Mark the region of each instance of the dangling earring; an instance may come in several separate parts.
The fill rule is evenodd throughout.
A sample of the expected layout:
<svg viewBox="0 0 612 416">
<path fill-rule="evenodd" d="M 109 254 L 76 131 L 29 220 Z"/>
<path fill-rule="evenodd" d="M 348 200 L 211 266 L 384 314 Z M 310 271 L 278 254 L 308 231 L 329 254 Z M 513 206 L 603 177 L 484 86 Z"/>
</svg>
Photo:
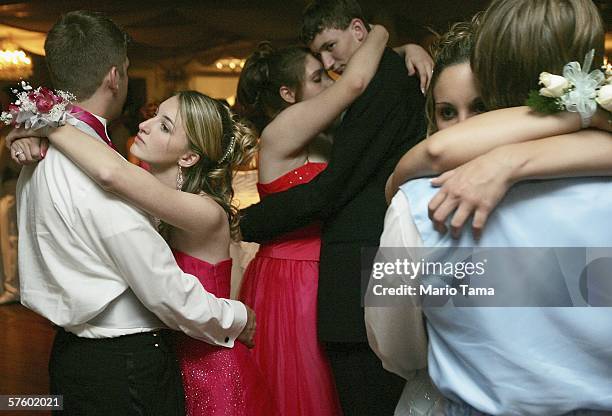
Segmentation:
<svg viewBox="0 0 612 416">
<path fill-rule="evenodd" d="M 182 190 L 183 185 L 184 181 L 182 169 L 182 168 L 179 164 L 178 169 L 178 171 L 176 181 L 176 189 L 178 190 Z"/>
</svg>

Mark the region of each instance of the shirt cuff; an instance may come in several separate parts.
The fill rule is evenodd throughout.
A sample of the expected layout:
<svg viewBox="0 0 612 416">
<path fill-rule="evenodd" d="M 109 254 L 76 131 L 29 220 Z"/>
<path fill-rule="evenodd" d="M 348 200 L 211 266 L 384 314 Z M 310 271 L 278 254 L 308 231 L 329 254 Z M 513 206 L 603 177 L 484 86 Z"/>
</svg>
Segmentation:
<svg viewBox="0 0 612 416">
<path fill-rule="evenodd" d="M 229 335 L 224 339 L 225 343 L 225 346 L 232 348 L 236 339 L 241 333 L 245 327 L 247 322 L 247 311 L 245 305 L 241 302 L 233 300 L 227 299 L 223 299 L 229 303 L 232 308 L 234 312 L 234 319 L 232 324 L 228 331 Z"/>
</svg>

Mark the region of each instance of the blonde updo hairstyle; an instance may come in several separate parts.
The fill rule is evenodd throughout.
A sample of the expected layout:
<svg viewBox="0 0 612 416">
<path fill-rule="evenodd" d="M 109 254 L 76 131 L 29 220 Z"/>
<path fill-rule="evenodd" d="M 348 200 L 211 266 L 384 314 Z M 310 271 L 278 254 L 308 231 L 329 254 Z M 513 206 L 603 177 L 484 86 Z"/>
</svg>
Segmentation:
<svg viewBox="0 0 612 416">
<path fill-rule="evenodd" d="M 188 168 L 183 168 L 184 176 L 182 191 L 197 194 L 206 194 L 221 206 L 225 211 L 229 221 L 231 237 L 236 241 L 239 237 L 239 222 L 240 218 L 238 208 L 233 203 L 234 192 L 232 186 L 233 176 L 238 167 L 246 164 L 255 156 L 257 149 L 257 138 L 253 131 L 240 122 L 225 105 L 218 101 L 196 91 L 183 91 L 176 94 L 179 101 L 179 111 L 188 142 L 191 150 L 200 156 L 200 160 L 194 165 Z"/>
</svg>

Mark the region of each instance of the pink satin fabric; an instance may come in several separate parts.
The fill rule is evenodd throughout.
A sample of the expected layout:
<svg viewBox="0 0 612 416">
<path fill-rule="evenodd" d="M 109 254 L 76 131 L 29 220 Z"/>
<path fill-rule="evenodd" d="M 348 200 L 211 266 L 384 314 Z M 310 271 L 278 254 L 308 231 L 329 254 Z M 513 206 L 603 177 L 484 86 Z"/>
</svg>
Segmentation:
<svg viewBox="0 0 612 416">
<path fill-rule="evenodd" d="M 77 106 L 73 105 L 70 110 L 71 115 L 72 115 L 79 120 L 84 123 L 90 126 L 98 135 L 101 138 L 112 148 L 116 150 L 115 146 L 109 138 L 105 127 L 100 120 L 96 118 L 93 114 Z"/>
<path fill-rule="evenodd" d="M 176 350 L 180 365 L 185 392 L 186 416 L 259 416 L 278 415 L 275 404 L 265 381 L 247 347 L 238 342 L 230 349 L 211 345 L 178 333 Z M 228 259 L 216 264 L 211 264 L 178 251 L 173 251 L 177 262 L 183 271 L 197 277 L 207 291 L 218 297 L 229 298 L 230 290 L 232 260 Z"/>
</svg>

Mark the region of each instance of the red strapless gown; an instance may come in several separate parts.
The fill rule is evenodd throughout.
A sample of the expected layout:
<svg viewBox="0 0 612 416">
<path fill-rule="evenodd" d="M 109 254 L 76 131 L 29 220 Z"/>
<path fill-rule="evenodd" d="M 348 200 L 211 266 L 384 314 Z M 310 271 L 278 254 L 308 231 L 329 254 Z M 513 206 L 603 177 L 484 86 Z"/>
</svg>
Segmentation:
<svg viewBox="0 0 612 416">
<path fill-rule="evenodd" d="M 185 393 L 186 416 L 259 416 L 278 415 L 270 392 L 247 347 L 237 341 L 232 349 L 214 346 L 179 333 L 177 341 L 176 350 L 180 365 Z M 230 298 L 231 270 L 232 260 L 228 259 L 214 265 L 175 250 L 174 255 L 179 266 L 183 271 L 197 277 L 208 292 L 218 297 Z"/>
<path fill-rule="evenodd" d="M 253 353 L 260 369 L 264 373 L 281 414 L 285 416 L 336 416 L 342 414 L 332 373 L 324 352 L 317 338 L 317 292 L 318 284 L 321 225 L 316 223 L 287 234 L 269 243 L 262 245 L 245 272 L 241 290 L 241 299 L 255 311 L 257 318 L 257 328 Z M 325 169 L 326 164 L 310 162 L 267 184 L 257 184 L 261 199 L 270 194 L 283 191 L 297 185 L 308 182 Z"/>
</svg>

